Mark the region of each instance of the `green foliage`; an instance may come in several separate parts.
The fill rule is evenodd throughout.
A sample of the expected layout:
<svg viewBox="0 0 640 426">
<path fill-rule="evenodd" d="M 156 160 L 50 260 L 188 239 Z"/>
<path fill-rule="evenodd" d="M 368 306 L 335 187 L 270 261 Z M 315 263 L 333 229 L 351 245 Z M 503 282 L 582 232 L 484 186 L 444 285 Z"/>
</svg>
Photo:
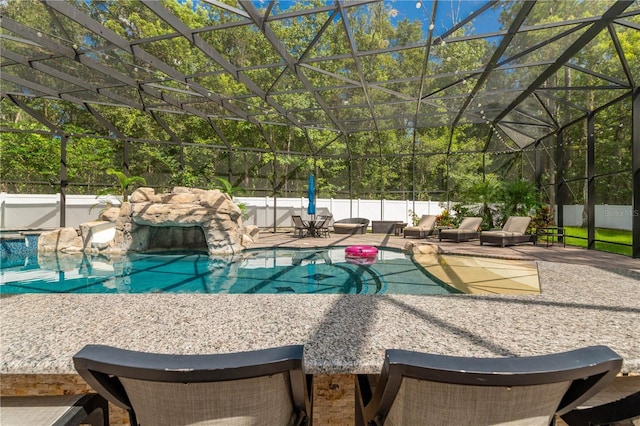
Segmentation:
<svg viewBox="0 0 640 426">
<path fill-rule="evenodd" d="M 228 194 L 231 197 L 242 194 L 246 193 L 245 189 L 241 187 L 237 186 L 233 186 L 229 181 L 230 180 L 220 177 L 215 177 L 214 180 L 216 183 L 214 187 L 221 190 L 221 192 Z"/>
<path fill-rule="evenodd" d="M 538 229 L 548 227 L 553 224 L 553 214 L 551 209 L 548 205 L 544 205 L 540 204 L 536 208 L 530 224 L 527 231 L 531 234 L 535 234 Z"/>
<path fill-rule="evenodd" d="M 505 202 L 501 215 L 525 209 L 529 202 L 507 193 L 497 197 L 489 185 L 476 182 L 483 173 L 498 181 L 531 174 L 525 155 L 503 153 L 520 148 L 503 133 L 504 142 L 494 136 L 487 145 L 489 126 L 460 123 L 453 131 L 445 123 L 476 83 L 476 78 L 461 79 L 488 62 L 495 49 L 496 40 L 462 39 L 474 31 L 470 24 L 448 36 L 458 41 L 431 45 L 426 70 L 429 78 L 419 79 L 425 65 L 423 20 L 387 19 L 398 13 L 393 2 L 377 2 L 357 7 L 343 7 L 355 39 L 346 40 L 340 16 L 327 24 L 327 14 L 300 14 L 294 18 L 274 19 L 267 23 L 292 57 L 305 65 L 300 70 L 318 91 L 308 94 L 269 41 L 249 25 L 236 25 L 234 15 L 200 1 L 161 0 L 163 5 L 191 28 L 222 28 L 198 32 L 199 36 L 242 72 L 225 72 L 185 37 L 169 37 L 176 31 L 137 0 L 99 1 L 73 1 L 72 5 L 128 40 L 152 40 L 142 48 L 189 78 L 175 80 L 116 49 L 107 49 L 96 39 L 95 59 L 140 82 L 152 82 L 163 95 L 188 105 L 203 106 L 207 118 L 167 112 L 174 108 L 147 92 L 141 99 L 150 111 L 92 103 L 92 107 L 129 140 L 118 141 L 80 105 L 50 97 L 33 97 L 27 105 L 69 135 L 66 163 L 70 191 L 91 193 L 107 184 L 103 170 L 122 168 L 125 143 L 130 150 L 128 162 L 132 175 L 143 177 L 151 187 L 164 188 L 173 185 L 208 187 L 215 185 L 217 176 L 229 176 L 231 187 L 242 187 L 249 195 L 301 196 L 305 191 L 309 170 L 316 172 L 318 191 L 322 196 L 426 200 L 433 199 L 481 204 L 477 212 L 485 216 L 484 227 L 492 227 L 497 216 L 494 203 Z M 2 163 L 0 170 L 2 189 L 19 192 L 50 192 L 60 190 L 60 145 L 47 128 L 2 97 L 0 112 Z M 485 85 L 493 93 L 516 84 L 526 88 L 546 66 L 518 66 L 532 63 L 547 64 L 583 33 L 583 29 L 563 35 L 567 27 L 551 26 L 535 29 L 534 25 L 591 17 L 602 11 L 603 2 L 568 1 L 538 2 L 526 20 L 532 30 L 517 34 L 503 58 L 522 52 L 522 56 L 499 67 Z M 610 101 L 620 90 L 595 90 L 607 82 L 598 74 L 622 81 L 627 79 L 608 31 L 603 31 L 564 68 L 549 78 L 546 86 L 594 86 L 592 91 L 573 90 L 537 99 L 562 125 Z M 597 203 L 626 204 L 632 202 L 630 97 L 596 114 L 596 169 Z M 569 189 L 568 203 L 585 201 L 586 163 L 586 127 L 582 121 L 564 130 L 564 167 Z M 51 28 L 51 13 L 41 1 L 7 0 L 0 2 L 0 15 L 21 17 L 21 24 L 88 46 L 81 25 Z M 271 114 L 270 100 L 296 112 L 291 114 L 302 122 L 333 121 L 313 100 L 319 95 L 334 115 L 356 122 L 370 114 L 366 105 L 373 104 L 380 129 L 365 128 L 347 136 L 319 128 L 296 129 Z M 185 81 L 192 81 L 224 97 L 242 96 L 226 104 L 241 102 L 259 118 L 275 124 L 258 126 L 245 121 L 224 119 L 227 111 L 195 94 Z M 415 97 L 421 89 L 426 96 L 419 119 L 442 127 L 386 130 L 408 97 Z M 638 81 L 640 32 L 628 26 L 612 24 L 632 73 Z M 555 146 L 544 142 L 542 175 L 547 188 L 555 186 Z M 327 5 L 323 0 L 299 2 L 275 2 L 270 16 Z M 358 48 L 363 79 L 376 83 L 366 91 L 345 82 L 357 80 L 349 42 Z M 521 2 L 499 2 L 503 30 L 511 24 Z M 491 102 L 482 92 L 467 108 L 479 115 Z M 110 91 L 138 103 L 131 88 L 115 86 Z M 56 87 L 61 83 L 38 72 L 38 85 Z M 266 95 L 251 93 L 240 77 L 250 78 Z M 539 117 L 525 102 L 517 112 Z M 7 50 L 19 51 L 11 37 L 4 40 Z M 339 108 L 343 105 L 362 105 L 361 111 Z M 266 3 L 255 2 L 261 13 L 266 12 Z M 530 47 L 543 42 L 544 48 L 527 52 Z M 182 147 L 166 143 L 176 139 L 185 143 Z M 556 203 L 552 190 L 544 202 Z M 72 75 L 81 68 L 67 67 Z M 397 46 L 392 52 L 376 51 Z"/>
<path fill-rule="evenodd" d="M 489 175 L 483 180 L 479 178 L 471 178 L 461 194 L 465 198 L 464 212 L 457 213 L 456 218 L 470 215 L 481 216 L 483 220 L 481 227 L 486 230 L 502 224 L 510 216 L 532 216 L 539 205 L 539 192 L 533 183 L 524 180 L 502 181 L 498 180 L 495 175 Z"/>
<path fill-rule="evenodd" d="M 470 208 L 466 206 L 461 203 L 455 203 L 452 207 L 453 215 L 451 220 L 454 227 L 458 227 L 459 225 L 465 217 L 473 216 L 473 214 L 470 209 Z"/>
<path fill-rule="evenodd" d="M 188 170 L 182 170 L 172 174 L 170 178 L 169 182 L 171 186 L 197 187 L 201 186 L 198 184 L 200 180 L 199 177 Z"/>
<path fill-rule="evenodd" d="M 444 209 L 441 213 L 441 214 L 436 216 L 436 226 L 446 227 L 451 226 L 453 226 L 453 217 L 451 214 L 450 210 L 446 209 Z"/>
<path fill-rule="evenodd" d="M 532 214 L 534 208 L 539 202 L 539 192 L 533 183 L 525 180 L 514 180 L 512 181 L 503 181 L 495 195 L 497 200 L 500 204 L 499 212 L 504 219 L 510 216 L 528 216 Z"/>
<path fill-rule="evenodd" d="M 137 176 L 128 176 L 122 172 L 121 172 L 111 168 L 107 170 L 107 174 L 114 176 L 117 182 L 118 186 L 119 195 L 124 202 L 127 197 L 129 187 L 136 185 L 146 185 L 146 181 L 143 177 Z M 97 192 L 97 193 L 102 195 L 111 193 L 109 189 L 105 189 Z"/>
<path fill-rule="evenodd" d="M 67 147 L 67 174 L 70 182 L 81 182 L 87 185 L 75 190 L 82 193 L 93 194 L 105 185 L 104 179 L 105 179 L 104 171 L 114 167 L 119 161 L 121 157 L 122 143 L 107 139 L 83 136 L 73 136 L 68 138 Z M 68 125 L 65 129 L 76 135 L 86 133 L 85 129 L 72 125 Z"/>
<path fill-rule="evenodd" d="M 216 184 L 212 185 L 224 193 L 228 195 L 232 198 L 236 195 L 238 195 L 246 193 L 245 189 L 241 187 L 232 185 L 229 180 L 221 177 L 214 177 Z M 247 206 L 243 203 L 235 203 L 241 211 L 243 219 L 246 219 L 248 214 Z"/>
<path fill-rule="evenodd" d="M 410 218 L 411 216 L 411 221 L 413 225 L 414 226 L 418 225 L 418 224 L 420 220 L 420 216 L 410 209 L 409 212 Z"/>
<path fill-rule="evenodd" d="M 465 188 L 463 193 L 466 197 L 467 203 L 471 203 L 468 208 L 473 215 L 482 217 L 483 219 L 481 226 L 482 229 L 490 229 L 494 227 L 494 216 L 498 211 L 495 203 L 499 200 L 498 196 L 500 189 L 500 183 L 495 176 L 489 175 L 483 180 L 477 177 L 471 178 L 469 184 Z"/>
<path fill-rule="evenodd" d="M 2 191 L 28 192 L 32 190 L 46 192 L 55 192 L 60 178 L 60 142 L 50 136 L 36 133 L 2 133 L 0 140 L 0 148 L 1 158 L 0 177 L 2 181 Z M 22 123 L 18 126 L 26 130 L 36 130 L 37 125 L 30 123 Z"/>
</svg>

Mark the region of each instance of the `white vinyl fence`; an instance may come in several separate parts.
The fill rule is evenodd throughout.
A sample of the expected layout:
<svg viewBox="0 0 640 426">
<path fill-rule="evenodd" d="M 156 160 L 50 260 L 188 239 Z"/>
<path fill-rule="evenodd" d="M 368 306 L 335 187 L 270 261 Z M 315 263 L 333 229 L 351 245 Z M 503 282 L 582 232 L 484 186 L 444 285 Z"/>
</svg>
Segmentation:
<svg viewBox="0 0 640 426">
<path fill-rule="evenodd" d="M 334 220 L 338 220 L 353 217 L 361 217 L 371 220 L 393 220 L 411 223 L 411 211 L 415 211 L 418 216 L 425 214 L 439 214 L 443 209 L 439 202 L 434 201 L 428 202 L 416 202 L 405 200 L 400 201 L 382 200 L 370 200 L 328 199 L 318 198 L 316 202 L 316 215 L 332 214 Z M 291 215 L 301 215 L 304 219 L 310 215 L 307 214 L 308 198 L 279 198 L 275 199 L 267 197 L 263 198 L 235 197 L 235 201 L 247 205 L 248 216 L 244 224 L 256 225 L 261 228 L 274 228 L 274 214 L 276 218 L 276 227 L 292 227 Z"/>
<path fill-rule="evenodd" d="M 439 214 L 446 204 L 436 201 L 419 201 L 326 199 L 320 198 L 316 202 L 316 214 L 332 214 L 335 220 L 353 217 L 362 217 L 371 220 L 394 220 L 411 223 L 411 210 L 419 216 L 426 214 Z M 12 194 L 0 193 L 0 226 L 3 230 L 48 229 L 60 227 L 60 194 L 42 195 Z M 292 227 L 291 214 L 298 214 L 307 218 L 306 210 L 308 203 L 307 198 L 236 197 L 235 202 L 246 204 L 248 216 L 244 224 L 255 225 L 261 228 L 273 228 L 275 223 L 276 228 Z M 66 226 L 77 227 L 82 223 L 97 219 L 101 209 L 106 205 L 92 195 L 67 195 L 66 200 Z M 631 206 L 612 205 L 596 206 L 596 227 L 631 230 L 633 212 Z M 575 206 L 564 206 L 564 226 L 581 226 L 583 206 Z"/>
</svg>

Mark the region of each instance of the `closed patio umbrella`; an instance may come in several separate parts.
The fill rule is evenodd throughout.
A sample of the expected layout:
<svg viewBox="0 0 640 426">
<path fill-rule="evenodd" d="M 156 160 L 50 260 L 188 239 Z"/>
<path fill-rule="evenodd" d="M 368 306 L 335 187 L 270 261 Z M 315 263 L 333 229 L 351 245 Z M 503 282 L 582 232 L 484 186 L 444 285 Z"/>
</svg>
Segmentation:
<svg viewBox="0 0 640 426">
<path fill-rule="evenodd" d="M 314 218 L 316 213 L 315 186 L 315 182 L 314 175 L 310 173 L 308 184 L 308 196 L 309 202 L 307 210 L 307 213 Z"/>
</svg>

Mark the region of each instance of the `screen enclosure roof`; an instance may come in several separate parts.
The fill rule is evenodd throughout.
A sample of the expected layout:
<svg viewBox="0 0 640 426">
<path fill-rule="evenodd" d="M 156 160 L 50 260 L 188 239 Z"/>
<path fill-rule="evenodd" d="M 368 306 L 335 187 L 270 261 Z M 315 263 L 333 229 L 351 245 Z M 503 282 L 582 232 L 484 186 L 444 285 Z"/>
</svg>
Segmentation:
<svg viewBox="0 0 640 426">
<path fill-rule="evenodd" d="M 523 148 L 595 109 L 630 93 L 640 78 L 640 37 L 640 3 L 636 1 L 323 1 L 122 0 L 118 1 L 66 0 L 1 1 L 1 96 L 26 109 L 35 98 L 61 99 L 91 111 L 109 129 L 109 122 L 96 111 L 103 107 L 132 108 L 154 114 L 190 114 L 208 121 L 213 127 L 222 120 L 242 120 L 258 126 L 273 125 L 294 127 L 303 131 L 332 131 L 339 135 L 394 130 L 418 131 L 424 128 L 473 124 L 488 125 Z M 224 139 L 224 129 L 215 130 Z"/>
</svg>

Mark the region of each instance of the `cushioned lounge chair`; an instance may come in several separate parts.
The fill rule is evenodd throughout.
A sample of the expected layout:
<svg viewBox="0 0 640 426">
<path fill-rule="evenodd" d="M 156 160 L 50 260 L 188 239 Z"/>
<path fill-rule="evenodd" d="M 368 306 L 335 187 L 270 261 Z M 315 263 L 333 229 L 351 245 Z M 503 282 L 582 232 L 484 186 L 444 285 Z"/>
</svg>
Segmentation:
<svg viewBox="0 0 640 426">
<path fill-rule="evenodd" d="M 404 237 L 410 236 L 411 237 L 425 238 L 433 233 L 436 223 L 437 217 L 434 215 L 422 215 L 422 216 L 419 222 L 416 226 L 404 227 Z"/>
<path fill-rule="evenodd" d="M 100 345 L 87 345 L 73 357 L 76 369 L 92 388 L 111 402 L 128 411 L 132 425 L 186 425 L 190 424 L 241 425 L 294 425 L 309 424 L 311 417 L 310 391 L 311 381 L 303 372 L 303 346 L 299 345 L 236 353 L 205 355 L 179 355 L 136 352 Z"/>
<path fill-rule="evenodd" d="M 73 426 L 89 424 L 93 426 L 109 426 L 108 404 L 106 399 L 95 393 L 86 394 L 51 396 L 3 396 L 0 400 L 0 421 L 3 426 L 20 426 L 24 425 L 35 426 Z"/>
<path fill-rule="evenodd" d="M 439 229 L 439 240 L 452 240 L 456 242 L 469 241 L 469 240 L 478 238 L 478 230 L 483 219 L 479 217 L 465 217 L 461 222 L 457 229 Z"/>
<path fill-rule="evenodd" d="M 622 358 L 605 346 L 593 346 L 568 352 L 541 356 L 513 358 L 466 358 L 387 349 L 381 376 L 358 375 L 356 382 L 356 425 L 480 425 L 503 424 L 549 425 L 557 414 L 564 414 L 593 395 L 614 378 L 622 364 Z"/>
<path fill-rule="evenodd" d="M 584 426 L 607 425 L 613 424 L 620 425 L 624 425 L 639 424 L 640 414 L 640 376 L 630 376 L 626 377 L 616 377 L 613 382 L 599 392 L 592 398 L 584 403 L 579 407 L 561 416 L 562 420 L 570 426 Z"/>
<path fill-rule="evenodd" d="M 480 244 L 488 243 L 500 245 L 501 247 L 505 247 L 507 245 L 511 245 L 530 242 L 535 243 L 536 241 L 536 235 L 525 234 L 532 218 L 528 217 L 510 216 L 505 223 L 502 230 L 482 231 L 480 235 Z"/>
<path fill-rule="evenodd" d="M 334 222 L 333 226 L 335 234 L 365 234 L 367 230 L 369 223 L 369 219 L 363 218 L 346 218 Z"/>
</svg>

